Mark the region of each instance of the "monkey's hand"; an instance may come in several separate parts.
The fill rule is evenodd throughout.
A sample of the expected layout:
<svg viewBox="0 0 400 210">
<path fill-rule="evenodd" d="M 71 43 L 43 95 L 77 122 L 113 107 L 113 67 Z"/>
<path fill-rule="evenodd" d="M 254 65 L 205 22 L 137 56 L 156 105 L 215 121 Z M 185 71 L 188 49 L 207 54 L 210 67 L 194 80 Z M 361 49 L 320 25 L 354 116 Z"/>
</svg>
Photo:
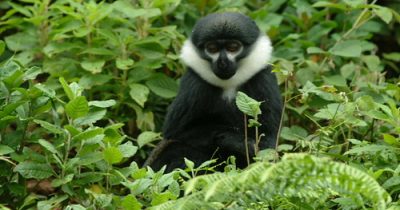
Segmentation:
<svg viewBox="0 0 400 210">
<path fill-rule="evenodd" d="M 232 152 L 234 154 L 238 154 L 244 156 L 246 156 L 246 151 L 245 140 L 244 136 L 233 132 L 224 132 L 217 134 L 215 137 L 215 142 L 219 148 L 220 147 L 223 150 Z M 254 157 L 255 155 L 254 148 L 255 140 L 251 138 L 248 138 L 247 142 L 249 157 Z"/>
</svg>

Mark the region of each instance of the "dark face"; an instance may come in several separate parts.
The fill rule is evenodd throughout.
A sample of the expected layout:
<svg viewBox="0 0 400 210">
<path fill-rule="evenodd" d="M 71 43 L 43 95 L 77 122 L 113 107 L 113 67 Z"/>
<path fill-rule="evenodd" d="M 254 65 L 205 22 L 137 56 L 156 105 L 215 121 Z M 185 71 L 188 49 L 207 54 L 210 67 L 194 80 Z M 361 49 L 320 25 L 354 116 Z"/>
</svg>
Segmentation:
<svg viewBox="0 0 400 210">
<path fill-rule="evenodd" d="M 255 42 L 259 35 L 259 30 L 255 23 L 248 17 L 238 13 L 219 13 L 215 14 L 212 14 L 205 17 L 198 21 L 193 30 L 191 40 L 196 47 L 199 54 L 202 58 L 210 62 L 213 73 L 221 79 L 226 80 L 232 77 L 236 73 L 238 66 L 238 62 L 243 58 L 247 56 L 253 43 Z"/>
<path fill-rule="evenodd" d="M 215 75 L 220 78 L 225 80 L 231 78 L 236 72 L 238 65 L 237 63 L 239 55 L 243 52 L 243 45 L 240 41 L 232 39 L 220 40 L 222 39 L 216 39 L 218 40 L 210 41 L 206 42 L 204 46 L 203 55 L 211 63 L 211 67 Z"/>
</svg>

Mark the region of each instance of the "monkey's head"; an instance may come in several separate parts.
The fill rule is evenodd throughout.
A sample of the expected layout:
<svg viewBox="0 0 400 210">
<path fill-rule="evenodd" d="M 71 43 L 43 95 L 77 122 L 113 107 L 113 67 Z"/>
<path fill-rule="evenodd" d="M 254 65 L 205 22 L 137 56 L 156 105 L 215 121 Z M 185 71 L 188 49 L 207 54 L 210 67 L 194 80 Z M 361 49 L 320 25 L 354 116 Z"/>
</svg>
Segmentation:
<svg viewBox="0 0 400 210">
<path fill-rule="evenodd" d="M 236 87 L 250 78 L 256 73 L 265 67 L 267 60 L 269 60 L 272 49 L 269 38 L 262 34 L 253 20 L 246 16 L 239 13 L 215 13 L 202 18 L 197 22 L 193 29 L 190 39 L 184 43 L 181 57 L 185 64 L 192 68 L 198 75 L 210 83 L 223 88 Z"/>
</svg>

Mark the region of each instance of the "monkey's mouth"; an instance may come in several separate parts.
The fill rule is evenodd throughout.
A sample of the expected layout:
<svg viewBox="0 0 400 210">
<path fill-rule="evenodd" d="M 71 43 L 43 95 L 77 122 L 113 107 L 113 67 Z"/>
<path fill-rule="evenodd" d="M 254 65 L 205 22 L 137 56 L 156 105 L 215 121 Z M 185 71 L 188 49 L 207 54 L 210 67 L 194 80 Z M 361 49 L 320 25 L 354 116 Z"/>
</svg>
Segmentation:
<svg viewBox="0 0 400 210">
<path fill-rule="evenodd" d="M 236 74 L 236 70 L 235 66 L 230 65 L 223 68 L 219 67 L 216 65 L 214 66 L 213 67 L 213 71 L 215 75 L 219 78 L 223 80 L 227 80 L 234 76 L 235 72 Z"/>
<path fill-rule="evenodd" d="M 232 72 L 223 71 L 219 72 L 215 72 L 215 75 L 219 78 L 223 80 L 227 80 L 231 78 L 235 73 L 236 72 Z"/>
</svg>

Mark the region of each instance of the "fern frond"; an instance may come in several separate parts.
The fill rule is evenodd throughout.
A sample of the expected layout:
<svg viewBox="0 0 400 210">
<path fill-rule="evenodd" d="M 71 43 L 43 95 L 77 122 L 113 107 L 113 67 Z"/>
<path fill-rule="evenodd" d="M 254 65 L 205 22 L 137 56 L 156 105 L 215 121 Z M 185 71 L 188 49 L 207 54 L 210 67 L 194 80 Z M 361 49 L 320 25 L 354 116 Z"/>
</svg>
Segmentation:
<svg viewBox="0 0 400 210">
<path fill-rule="evenodd" d="M 222 205 L 233 203 L 240 206 L 236 201 L 241 200 L 245 203 L 247 202 L 254 203 L 260 201 L 266 201 L 271 203 L 277 198 L 297 198 L 306 203 L 316 204 L 324 201 L 330 197 L 335 196 L 340 196 L 356 199 L 360 205 L 370 204 L 376 209 L 385 209 L 387 203 L 391 201 L 389 194 L 371 177 L 366 173 L 356 168 L 347 165 L 343 163 L 335 162 L 327 158 L 318 157 L 307 154 L 288 154 L 283 157 L 281 161 L 275 164 L 267 162 L 258 162 L 253 164 L 247 169 L 239 173 L 216 173 L 197 177 L 189 181 L 186 187 L 185 197 L 165 203 L 154 209 L 160 210 L 169 209 L 199 209 L 216 208 L 218 202 Z"/>
</svg>

